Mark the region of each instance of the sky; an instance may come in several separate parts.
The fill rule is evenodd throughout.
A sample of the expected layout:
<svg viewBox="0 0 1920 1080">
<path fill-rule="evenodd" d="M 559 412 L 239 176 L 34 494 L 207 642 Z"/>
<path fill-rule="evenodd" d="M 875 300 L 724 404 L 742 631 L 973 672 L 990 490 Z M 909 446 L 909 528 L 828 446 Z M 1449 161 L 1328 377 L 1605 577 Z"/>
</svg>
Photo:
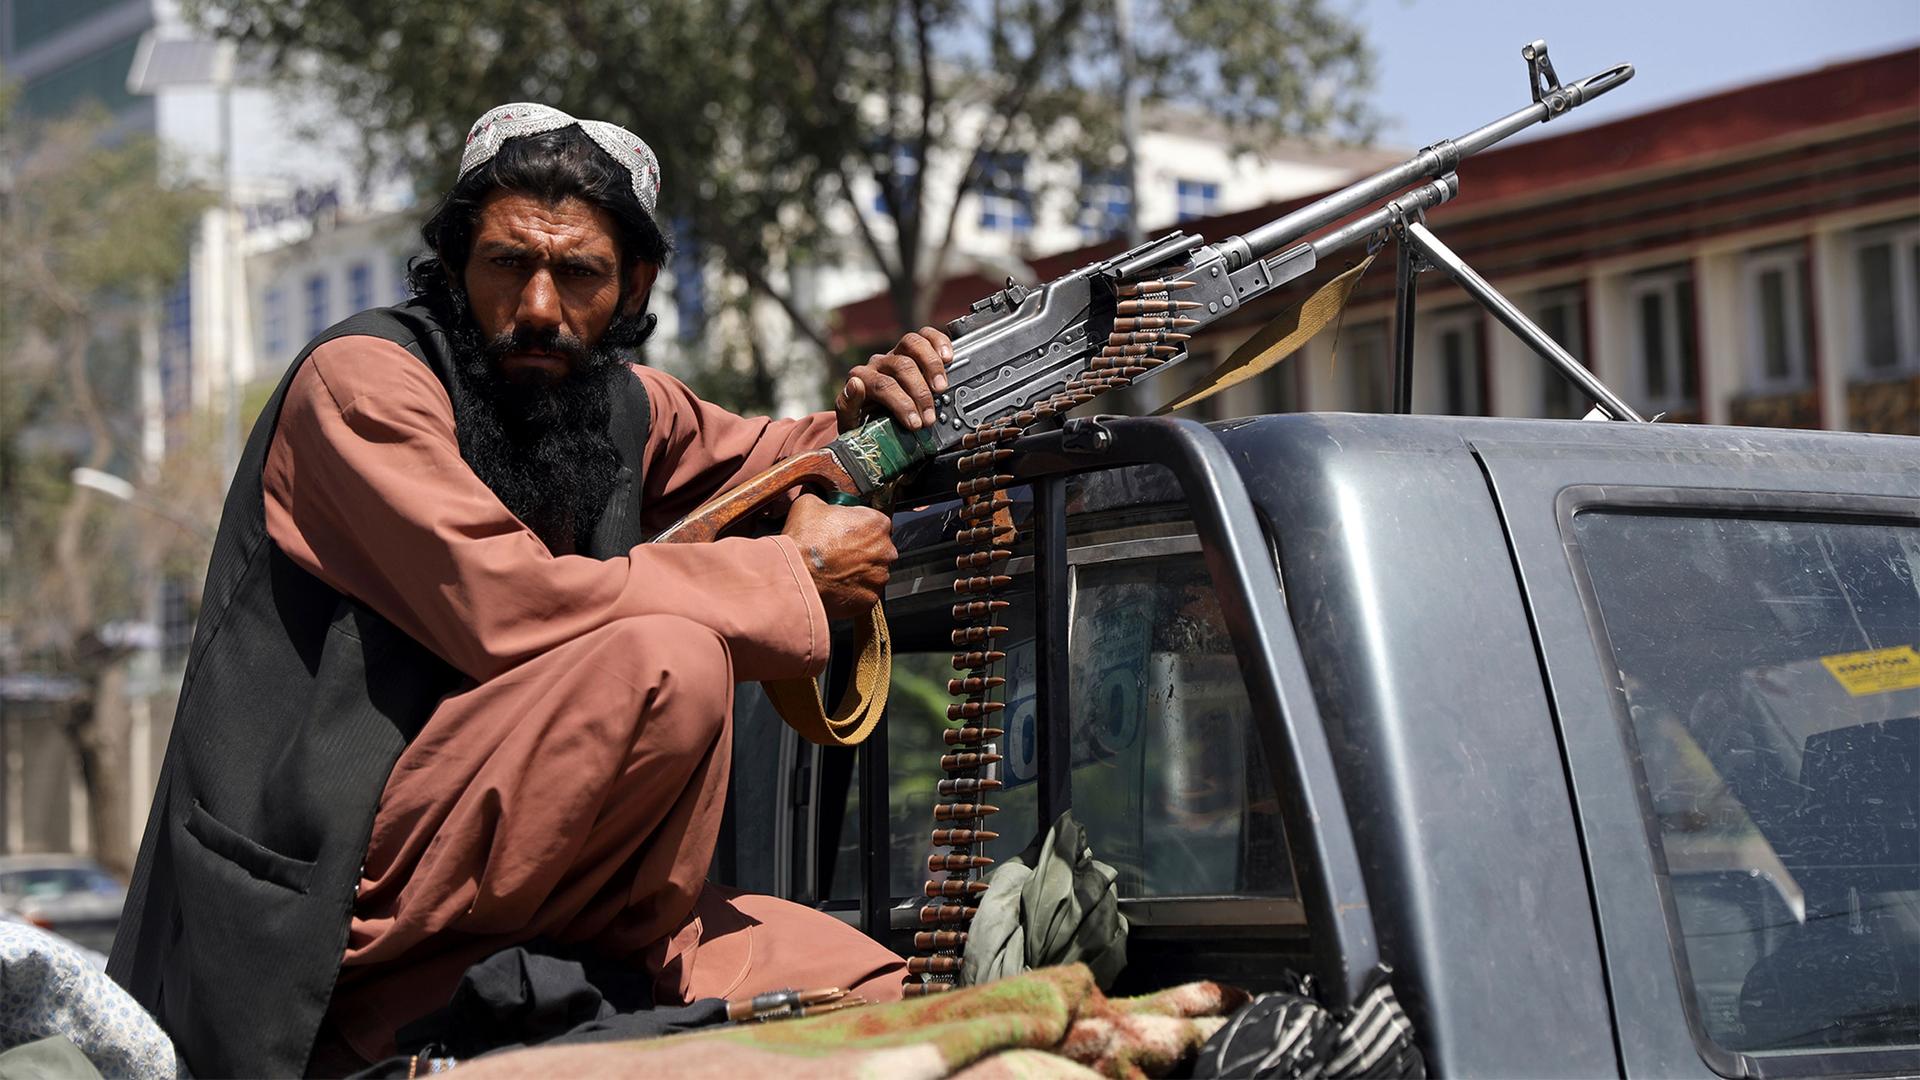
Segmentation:
<svg viewBox="0 0 1920 1080">
<path fill-rule="evenodd" d="M 1542 37 L 1561 82 L 1572 82 L 1624 60 L 1636 66 L 1635 78 L 1601 98 L 1533 132 L 1545 135 L 1622 117 L 1714 91 L 1920 43 L 1920 0 L 1400 0 L 1348 0 L 1377 54 L 1372 105 L 1386 119 L 1377 145 L 1413 149 L 1445 137 L 1454 137 L 1530 102 L 1520 47 Z"/>
</svg>

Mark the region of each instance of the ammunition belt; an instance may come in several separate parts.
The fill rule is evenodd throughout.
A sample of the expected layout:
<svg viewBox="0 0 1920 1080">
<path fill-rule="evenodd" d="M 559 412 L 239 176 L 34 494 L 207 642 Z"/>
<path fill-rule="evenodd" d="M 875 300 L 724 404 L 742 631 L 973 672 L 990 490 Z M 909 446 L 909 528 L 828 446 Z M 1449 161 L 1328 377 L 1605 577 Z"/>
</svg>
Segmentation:
<svg viewBox="0 0 1920 1080">
<path fill-rule="evenodd" d="M 986 423 L 962 439 L 956 493 L 962 501 L 954 540 L 965 550 L 954 559 L 956 568 L 952 668 L 958 673 L 947 686 L 956 701 L 948 706 L 947 720 L 964 725 L 945 729 L 941 768 L 948 778 L 939 781 L 923 906 L 913 956 L 908 961 L 908 996 L 945 992 L 956 985 L 972 919 L 987 885 L 983 875 L 993 861 L 983 850 L 998 834 L 985 828 L 985 820 L 999 809 L 984 800 L 1001 787 L 999 742 L 1005 731 L 994 724 L 1006 705 L 995 697 L 1006 681 L 997 671 L 1006 654 L 995 646 L 1007 631 L 1003 593 L 1013 579 L 1004 571 L 1019 539 L 1006 490 L 1015 478 L 1000 470 L 1015 452 L 1007 447 L 1033 426 L 1066 413 L 1108 391 L 1120 388 L 1182 353 L 1189 335 L 1179 332 L 1197 323 L 1178 314 L 1199 304 L 1171 298 L 1193 282 L 1149 280 L 1117 285 L 1115 318 L 1105 346 L 1055 395 Z"/>
</svg>

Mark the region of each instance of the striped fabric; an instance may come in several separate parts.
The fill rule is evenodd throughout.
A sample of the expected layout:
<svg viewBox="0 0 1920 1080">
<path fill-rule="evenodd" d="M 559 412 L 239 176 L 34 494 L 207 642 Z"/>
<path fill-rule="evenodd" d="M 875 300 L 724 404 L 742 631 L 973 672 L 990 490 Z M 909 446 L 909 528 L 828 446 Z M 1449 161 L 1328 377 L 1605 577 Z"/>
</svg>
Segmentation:
<svg viewBox="0 0 1920 1080">
<path fill-rule="evenodd" d="M 1410 1078 L 1426 1076 L 1423 1057 L 1414 1042 L 1413 1030 L 1392 991 L 1388 970 L 1377 970 L 1360 1000 L 1343 1020 L 1312 999 L 1308 986 L 1296 981 L 1296 990 L 1263 994 L 1239 1011 L 1204 1045 L 1192 1076 L 1267 1079 L 1290 1078 Z"/>
</svg>

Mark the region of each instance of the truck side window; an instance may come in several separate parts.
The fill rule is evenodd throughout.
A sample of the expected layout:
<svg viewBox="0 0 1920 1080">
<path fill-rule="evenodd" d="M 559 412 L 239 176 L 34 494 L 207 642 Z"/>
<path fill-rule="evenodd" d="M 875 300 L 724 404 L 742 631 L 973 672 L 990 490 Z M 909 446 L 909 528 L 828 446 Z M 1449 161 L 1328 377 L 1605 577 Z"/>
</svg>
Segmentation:
<svg viewBox="0 0 1920 1080">
<path fill-rule="evenodd" d="M 1920 1038 L 1920 584 L 1920 529 L 1910 524 L 1592 510 L 1576 514 L 1572 526 L 1614 664 L 1645 786 L 1657 866 L 1663 866 L 1676 966 L 1697 1007 L 1696 1032 L 1724 1050 L 1754 1055 L 1914 1045 Z"/>
<path fill-rule="evenodd" d="M 1122 897 L 1294 895 L 1270 772 L 1253 726 L 1246 690 L 1207 570 L 1197 549 L 1169 555 L 1076 562 L 1070 639 L 1071 707 L 1074 752 L 1073 807 L 1099 858 L 1116 867 Z M 1098 554 L 1098 547 L 1083 547 L 1069 558 Z"/>
<path fill-rule="evenodd" d="M 1095 857 L 1116 867 L 1121 897 L 1294 897 L 1293 877 L 1271 777 L 1221 610 L 1184 507 L 1163 501 L 1179 494 L 1142 481 L 1143 469 L 1123 471 L 1069 486 L 1069 642 L 1072 808 L 1088 832 Z M 918 896 L 927 872 L 928 836 L 945 719 L 950 662 L 951 546 L 932 546 L 920 552 L 904 548 L 887 604 L 895 640 L 894 680 L 888 715 L 889 891 L 896 899 Z M 1020 852 L 1045 824 L 1037 819 L 1037 782 L 1042 768 L 1031 563 L 1022 550 L 1013 561 L 1005 675 L 1001 778 L 1006 787 L 984 798 L 1002 810 L 985 823 L 1001 836 L 986 851 L 1001 861 Z M 858 849 L 851 811 L 840 829 L 843 855 Z M 857 882 L 834 873 L 833 897 L 857 896 Z"/>
</svg>

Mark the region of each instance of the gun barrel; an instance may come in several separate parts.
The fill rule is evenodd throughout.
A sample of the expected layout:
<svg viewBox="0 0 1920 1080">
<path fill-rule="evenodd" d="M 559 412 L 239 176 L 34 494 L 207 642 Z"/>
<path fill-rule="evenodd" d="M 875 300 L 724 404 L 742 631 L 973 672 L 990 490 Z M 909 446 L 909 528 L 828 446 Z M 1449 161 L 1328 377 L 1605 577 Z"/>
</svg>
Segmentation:
<svg viewBox="0 0 1920 1080">
<path fill-rule="evenodd" d="M 1412 158 L 1219 245 L 1232 271 L 1300 241 L 1313 231 L 1422 180 L 1437 179 L 1454 171 L 1461 159 L 1481 151 L 1529 127 L 1589 101 L 1627 81 L 1634 73 L 1630 64 L 1618 64 L 1569 86 L 1561 87 L 1532 104 L 1463 135 L 1422 149 Z"/>
</svg>

